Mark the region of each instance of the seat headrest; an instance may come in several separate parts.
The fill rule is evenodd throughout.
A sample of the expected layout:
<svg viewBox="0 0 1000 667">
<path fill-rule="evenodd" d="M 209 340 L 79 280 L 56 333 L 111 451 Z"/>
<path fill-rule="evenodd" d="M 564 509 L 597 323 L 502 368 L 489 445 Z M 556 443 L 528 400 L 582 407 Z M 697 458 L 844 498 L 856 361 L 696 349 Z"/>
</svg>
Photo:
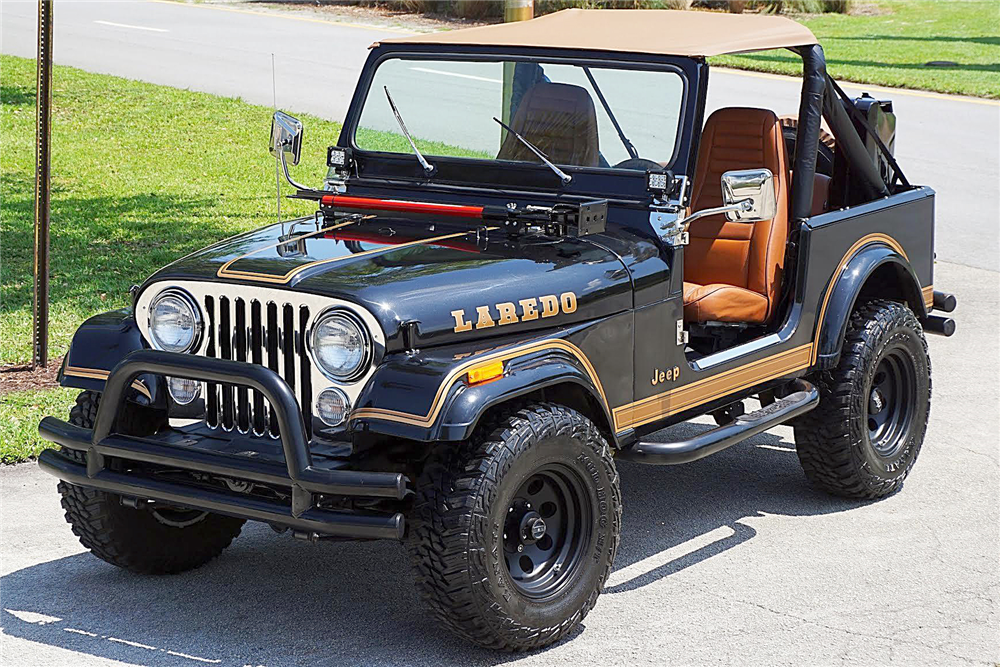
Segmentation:
<svg viewBox="0 0 1000 667">
<path fill-rule="evenodd" d="M 776 114 L 770 110 L 756 108 L 728 107 L 719 109 L 712 113 L 706 122 L 701 139 L 695 183 L 692 199 L 692 210 L 718 206 L 722 201 L 720 182 L 721 176 L 725 171 L 766 167 L 774 174 L 779 197 L 788 197 L 784 187 L 787 177 L 784 141 L 779 120 Z"/>
<path fill-rule="evenodd" d="M 540 82 L 533 85 L 523 96 L 510 126 L 537 147 L 554 163 L 577 166 L 599 166 L 598 132 L 595 106 L 589 93 L 582 87 L 567 84 Z M 538 158 L 512 135 L 508 134 L 498 154 L 498 159 L 538 162 Z"/>
</svg>

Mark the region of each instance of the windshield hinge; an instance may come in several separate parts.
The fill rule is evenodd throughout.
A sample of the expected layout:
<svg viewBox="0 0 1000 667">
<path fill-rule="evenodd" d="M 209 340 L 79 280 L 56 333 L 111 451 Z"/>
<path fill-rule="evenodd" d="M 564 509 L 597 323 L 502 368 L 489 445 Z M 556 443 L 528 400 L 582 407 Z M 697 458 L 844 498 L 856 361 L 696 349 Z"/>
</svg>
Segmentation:
<svg viewBox="0 0 1000 667">
<path fill-rule="evenodd" d="M 689 245 L 689 234 L 681 218 L 680 211 L 673 207 L 654 207 L 650 213 L 649 223 L 659 234 L 662 240 L 669 245 L 675 247 Z"/>
</svg>

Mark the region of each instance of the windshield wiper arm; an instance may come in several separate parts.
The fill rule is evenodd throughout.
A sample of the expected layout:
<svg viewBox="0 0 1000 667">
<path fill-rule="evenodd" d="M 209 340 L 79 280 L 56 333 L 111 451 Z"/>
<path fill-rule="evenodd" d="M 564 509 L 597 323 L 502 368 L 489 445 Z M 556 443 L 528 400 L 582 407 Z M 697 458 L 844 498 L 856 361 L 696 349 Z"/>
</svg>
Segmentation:
<svg viewBox="0 0 1000 667">
<path fill-rule="evenodd" d="M 509 132 L 513 134 L 516 138 L 530 150 L 546 165 L 559 177 L 564 185 L 570 183 L 572 179 L 570 175 L 563 171 L 553 163 L 537 148 L 521 135 L 515 131 L 509 126 L 494 116 L 492 119 Z"/>
<path fill-rule="evenodd" d="M 582 67 L 583 70 L 590 82 L 601 103 L 613 125 L 619 137 L 631 158 L 635 159 L 639 158 L 639 154 L 630 140 L 625 135 L 595 79 L 588 67 Z"/>
<path fill-rule="evenodd" d="M 407 129 L 403 120 L 389 92 L 387 86 L 383 86 L 389 104 L 400 128 L 405 137 L 411 146 L 412 150 L 427 176 L 433 175 L 436 167 L 429 163 L 419 150 Z"/>
</svg>

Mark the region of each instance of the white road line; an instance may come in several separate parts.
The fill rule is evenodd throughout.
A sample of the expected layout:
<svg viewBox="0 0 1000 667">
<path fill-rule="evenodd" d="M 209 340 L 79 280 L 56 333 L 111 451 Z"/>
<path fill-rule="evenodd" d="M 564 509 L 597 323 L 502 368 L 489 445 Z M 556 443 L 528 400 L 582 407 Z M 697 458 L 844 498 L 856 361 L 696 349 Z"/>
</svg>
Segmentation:
<svg viewBox="0 0 1000 667">
<path fill-rule="evenodd" d="M 165 29 L 156 28 L 141 26 L 118 23 L 100 20 L 94 20 L 93 23 L 109 26 L 121 28 L 165 33 L 170 31 Z"/>
<path fill-rule="evenodd" d="M 122 644 L 137 648 L 140 648 L 152 651 L 156 651 L 160 650 L 157 647 L 143 644 L 136 642 L 117 638 L 108 636 L 109 637 L 105 637 L 108 641 Z"/>
<path fill-rule="evenodd" d="M 410 67 L 410 70 L 443 75 L 461 78 L 486 82 L 493 83 L 502 83 L 502 80 L 490 78 L 452 72 L 422 67 Z"/>
<path fill-rule="evenodd" d="M 89 637 L 94 638 L 99 638 L 101 637 L 97 634 L 82 630 L 74 628 L 63 628 L 64 631 Z"/>
<path fill-rule="evenodd" d="M 186 654 L 170 650 L 164 650 L 167 654 L 192 660 L 212 664 L 217 664 L 223 661 L 216 659 L 214 660 Z"/>
<path fill-rule="evenodd" d="M 767 449 L 784 452 L 796 452 L 796 449 L 792 447 L 787 447 L 768 444 L 758 444 L 757 447 Z"/>
</svg>

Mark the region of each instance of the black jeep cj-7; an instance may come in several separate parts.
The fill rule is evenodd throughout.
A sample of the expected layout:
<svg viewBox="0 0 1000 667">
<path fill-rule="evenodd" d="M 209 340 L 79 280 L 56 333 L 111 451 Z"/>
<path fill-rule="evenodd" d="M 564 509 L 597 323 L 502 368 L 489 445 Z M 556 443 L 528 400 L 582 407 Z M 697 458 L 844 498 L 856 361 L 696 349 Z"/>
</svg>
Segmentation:
<svg viewBox="0 0 1000 667">
<path fill-rule="evenodd" d="M 63 385 L 84 389 L 67 422 L 45 417 L 39 431 L 60 448 L 43 451 L 39 465 L 58 478 L 67 518 L 85 546 L 107 562 L 139 572 L 180 572 L 218 556 L 250 518 L 306 539 L 392 539 L 405 541 L 421 592 L 437 618 L 454 632 L 484 646 L 516 650 L 543 646 L 564 636 L 592 609 L 614 564 L 622 510 L 616 459 L 663 465 L 695 461 L 779 424 L 791 424 L 805 476 L 822 489 L 853 498 L 879 498 L 900 489 L 921 448 L 930 411 L 930 366 L 923 332 L 951 335 L 955 323 L 930 311 L 952 311 L 955 297 L 932 288 L 934 191 L 908 182 L 892 154 L 895 120 L 890 101 L 848 98 L 826 74 L 822 50 L 809 30 L 785 18 L 684 12 L 569 10 L 531 21 L 395 39 L 372 47 L 320 190 L 295 184 L 288 171 L 299 158 L 303 126 L 276 112 L 270 145 L 297 197 L 316 201 L 316 214 L 240 235 L 174 262 L 135 289 L 133 308 L 95 316 L 77 331 L 60 376 Z M 709 55 L 786 47 L 804 62 L 798 114 L 784 119 L 763 108 L 722 107 L 705 118 Z M 705 414 L 719 424 L 684 441 L 649 442 L 646 435 Z"/>
</svg>

